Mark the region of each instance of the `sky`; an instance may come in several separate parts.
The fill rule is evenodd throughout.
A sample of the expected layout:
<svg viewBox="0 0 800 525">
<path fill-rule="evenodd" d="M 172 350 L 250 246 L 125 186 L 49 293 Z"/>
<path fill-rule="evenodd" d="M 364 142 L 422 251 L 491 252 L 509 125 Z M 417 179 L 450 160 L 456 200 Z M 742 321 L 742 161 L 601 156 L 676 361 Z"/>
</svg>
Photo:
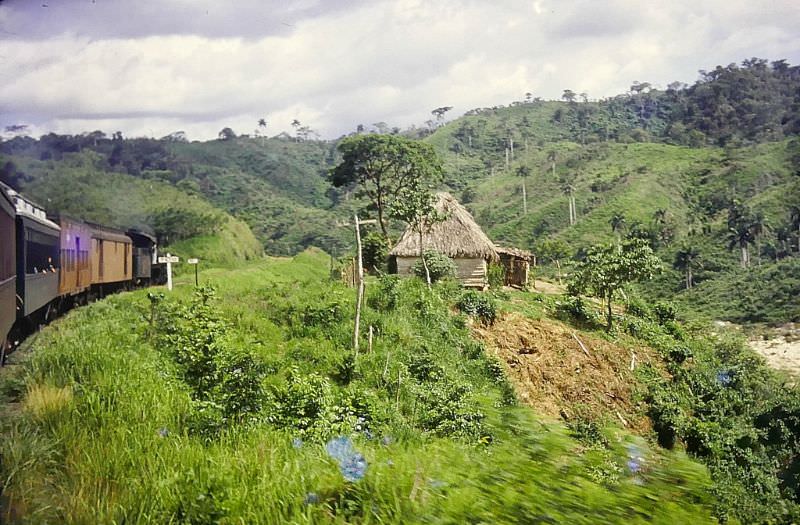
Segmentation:
<svg viewBox="0 0 800 525">
<path fill-rule="evenodd" d="M 635 80 L 663 87 L 676 80 L 691 84 L 698 79 L 698 71 L 755 57 L 800 64 L 800 5 L 795 0 L 159 0 L 0 0 L 0 132 L 8 126 L 25 125 L 33 137 L 49 132 L 76 134 L 99 129 L 109 134 L 121 130 L 126 137 L 159 137 L 181 130 L 192 140 L 213 139 L 224 126 L 239 134 L 254 134 L 262 117 L 268 125 L 259 131 L 271 136 L 291 129 L 293 119 L 309 127 L 322 138 L 329 139 L 381 122 L 397 127 L 424 126 L 434 108 L 452 106 L 448 120 L 474 108 L 494 106 L 524 99 L 526 92 L 545 99 L 558 99 L 566 88 L 596 99 L 624 93 Z"/>
</svg>

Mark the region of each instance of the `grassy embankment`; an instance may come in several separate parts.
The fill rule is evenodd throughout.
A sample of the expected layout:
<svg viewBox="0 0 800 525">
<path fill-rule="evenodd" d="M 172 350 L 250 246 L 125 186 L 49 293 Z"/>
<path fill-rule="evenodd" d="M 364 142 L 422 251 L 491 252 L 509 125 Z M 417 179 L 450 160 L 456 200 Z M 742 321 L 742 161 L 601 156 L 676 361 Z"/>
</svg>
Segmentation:
<svg viewBox="0 0 800 525">
<path fill-rule="evenodd" d="M 3 519 L 13 522 L 238 523 L 320 522 L 409 523 L 518 522 L 521 518 L 556 523 L 713 523 L 710 481 L 705 469 L 679 452 L 667 451 L 627 432 L 597 425 L 567 427 L 538 418 L 527 408 L 518 406 L 501 364 L 470 337 L 468 319 L 451 311 L 461 291 L 445 284 L 430 292 L 418 281 L 374 283 L 369 290 L 363 326 L 377 327 L 373 351 L 354 356 L 350 350 L 353 291 L 326 280 L 327 256 L 307 251 L 292 259 L 271 259 L 235 271 L 207 270 L 201 280 L 218 287 L 216 298 L 194 290 L 184 281 L 164 300 L 146 290 L 115 296 L 76 311 L 44 330 L 31 344 L 31 356 L 4 385 L 13 416 L 4 420 L 2 445 Z M 348 482 L 323 444 L 338 435 L 349 436 L 368 466 L 351 465 Z M 542 304 L 527 298 L 526 313 L 541 316 Z M 356 452 L 347 455 L 358 464 Z"/>
</svg>

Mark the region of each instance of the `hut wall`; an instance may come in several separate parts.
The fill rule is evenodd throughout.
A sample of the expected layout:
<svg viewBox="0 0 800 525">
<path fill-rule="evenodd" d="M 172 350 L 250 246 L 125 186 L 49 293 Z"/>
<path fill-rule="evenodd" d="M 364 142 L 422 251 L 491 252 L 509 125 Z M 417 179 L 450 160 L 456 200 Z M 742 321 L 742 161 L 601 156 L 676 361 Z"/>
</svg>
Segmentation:
<svg viewBox="0 0 800 525">
<path fill-rule="evenodd" d="M 457 258 L 453 260 L 457 268 L 457 277 L 462 284 L 466 287 L 486 288 L 487 283 L 487 265 L 485 260 L 481 258 Z M 413 275 L 413 268 L 420 257 L 406 257 L 396 256 L 397 270 L 397 274 L 404 278 Z"/>
<path fill-rule="evenodd" d="M 504 284 L 507 286 L 515 286 L 524 287 L 528 284 L 530 263 L 528 261 L 518 258 L 501 254 L 501 262 L 504 267 L 505 275 Z"/>
</svg>

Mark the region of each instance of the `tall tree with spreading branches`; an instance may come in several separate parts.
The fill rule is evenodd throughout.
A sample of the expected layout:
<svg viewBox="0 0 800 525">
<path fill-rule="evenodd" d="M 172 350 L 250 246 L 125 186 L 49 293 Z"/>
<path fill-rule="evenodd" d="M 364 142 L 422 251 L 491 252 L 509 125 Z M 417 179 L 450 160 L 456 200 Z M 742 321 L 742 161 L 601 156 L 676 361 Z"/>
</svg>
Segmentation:
<svg viewBox="0 0 800 525">
<path fill-rule="evenodd" d="M 408 198 L 408 192 L 412 193 L 421 189 L 434 187 L 440 183 L 443 177 L 442 162 L 431 145 L 395 135 L 364 134 L 347 137 L 339 144 L 338 148 L 343 157 L 342 161 L 330 171 L 330 180 L 334 187 L 357 186 L 360 195 L 369 199 L 370 205 L 376 212 L 379 225 L 384 236 L 388 238 L 387 220 L 391 209 L 397 205 L 400 197 Z"/>
</svg>

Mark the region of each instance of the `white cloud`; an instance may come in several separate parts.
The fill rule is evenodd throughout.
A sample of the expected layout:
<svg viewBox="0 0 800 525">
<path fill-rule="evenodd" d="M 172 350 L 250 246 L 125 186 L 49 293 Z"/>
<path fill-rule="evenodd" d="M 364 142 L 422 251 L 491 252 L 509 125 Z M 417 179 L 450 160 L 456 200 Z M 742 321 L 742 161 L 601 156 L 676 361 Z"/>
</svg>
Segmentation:
<svg viewBox="0 0 800 525">
<path fill-rule="evenodd" d="M 241 133 L 251 133 L 262 116 L 270 122 L 267 132 L 291 131 L 290 122 L 296 118 L 329 138 L 378 121 L 400 126 L 424 123 L 433 107 L 453 105 L 452 117 L 469 109 L 517 101 L 528 91 L 545 98 L 558 98 L 564 88 L 588 92 L 591 97 L 611 96 L 626 90 L 634 79 L 664 85 L 673 80 L 694 81 L 697 71 L 755 56 L 799 62 L 800 56 L 799 12 L 789 0 L 764 4 L 722 0 L 655 3 L 620 0 L 600 3 L 592 0 L 571 3 L 554 0 L 487 2 L 475 0 L 407 0 L 346 4 L 304 0 L 275 11 L 277 17 L 291 19 L 291 27 L 254 34 L 252 20 L 238 37 L 233 29 L 238 15 L 214 1 L 207 4 L 227 24 L 224 31 L 207 29 L 208 24 L 176 23 L 175 31 L 150 8 L 131 16 L 139 21 L 151 18 L 158 29 L 143 37 L 124 29 L 117 38 L 106 24 L 93 35 L 91 29 L 109 15 L 82 22 L 80 34 L 53 31 L 39 38 L 20 39 L 26 27 L 5 30 L 11 22 L 34 24 L 8 6 L 0 6 L 0 125 L 31 123 L 35 129 L 74 133 L 98 128 L 133 135 L 161 136 L 180 128 L 192 138 L 212 138 L 226 125 Z M 181 13 L 197 3 L 166 2 L 165 13 Z M 244 13 L 260 13 L 258 3 L 244 2 Z"/>
</svg>

